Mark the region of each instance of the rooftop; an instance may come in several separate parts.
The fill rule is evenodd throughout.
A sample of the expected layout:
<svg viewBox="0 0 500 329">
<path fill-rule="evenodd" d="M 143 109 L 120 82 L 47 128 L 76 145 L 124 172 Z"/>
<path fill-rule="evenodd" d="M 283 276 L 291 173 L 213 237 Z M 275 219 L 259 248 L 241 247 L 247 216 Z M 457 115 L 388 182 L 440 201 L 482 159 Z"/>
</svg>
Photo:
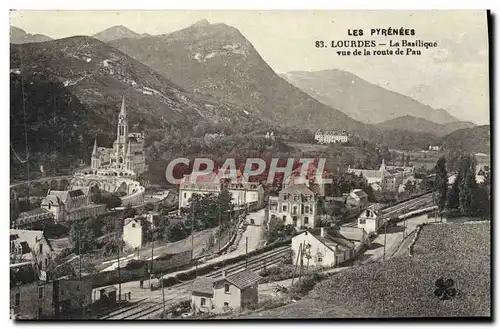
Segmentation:
<svg viewBox="0 0 500 329">
<path fill-rule="evenodd" d="M 217 279 L 217 281 L 223 280 L 224 279 L 228 281 L 230 283 L 234 285 L 241 290 L 251 286 L 259 282 L 262 277 L 257 274 L 254 272 L 247 269 L 244 270 L 230 275 L 226 277 L 222 277 Z"/>
<path fill-rule="evenodd" d="M 298 193 L 308 195 L 314 195 L 314 194 L 308 187 L 303 184 L 298 184 L 294 185 L 291 185 L 281 191 L 283 193 Z"/>
<path fill-rule="evenodd" d="M 213 295 L 213 284 L 215 280 L 211 278 L 203 276 L 202 277 L 198 277 L 193 283 L 189 291 L 196 293 L 199 293 Z"/>
</svg>

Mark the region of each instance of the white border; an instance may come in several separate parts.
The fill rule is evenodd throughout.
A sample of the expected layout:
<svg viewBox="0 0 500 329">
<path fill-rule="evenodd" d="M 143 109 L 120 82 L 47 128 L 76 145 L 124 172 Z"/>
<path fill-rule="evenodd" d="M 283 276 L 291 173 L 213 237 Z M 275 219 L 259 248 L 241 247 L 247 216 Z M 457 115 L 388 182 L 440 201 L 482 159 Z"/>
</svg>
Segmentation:
<svg viewBox="0 0 500 329">
<path fill-rule="evenodd" d="M 248 1 L 225 1 L 221 0 L 199 1 L 190 0 L 165 2 L 155 1 L 105 1 L 90 0 L 77 2 L 57 0 L 47 1 L 2 1 L 3 10 L 1 15 L 3 28 L 0 35 L 2 39 L 3 51 L 2 72 L 8 72 L 9 66 L 9 34 L 8 30 L 9 18 L 9 9 L 108 9 L 184 9 L 188 10 L 215 9 L 373 9 L 490 9 L 499 13 L 498 6 L 499 1 L 459 1 L 439 2 L 430 0 L 406 1 L 357 1 L 349 0 L 325 1 L 315 0 L 299 1 L 295 0 L 281 1 L 258 0 Z M 3 118 L 0 122 L 4 136 L 0 141 L 3 152 L 2 163 L 2 186 L 0 199 L 2 203 L 5 215 L 3 221 L 6 232 L 9 228 L 8 212 L 9 206 L 7 185 L 9 181 L 8 174 L 10 168 L 7 155 L 9 151 L 8 141 L 9 137 L 9 80 L 3 78 L 2 99 L 4 104 L 2 114 Z M 9 298 L 6 291 L 1 296 L 2 323 L 9 327 L 14 326 L 13 322 L 9 320 L 8 310 Z M 133 322 L 130 327 L 158 325 L 167 326 L 171 328 L 185 326 L 185 322 L 179 323 L 141 323 Z M 122 325 L 123 323 L 114 324 L 110 323 L 88 323 L 64 323 L 64 325 L 82 325 L 97 328 L 112 325 Z M 368 323 L 354 323 L 348 325 L 356 328 L 363 328 L 370 326 L 382 328 L 388 325 L 379 322 L 374 324 Z M 294 324 L 290 322 L 282 323 L 262 323 L 248 323 L 249 325 L 270 328 L 279 325 L 289 326 Z M 426 328 L 438 328 L 446 324 L 414 324 L 399 324 L 406 327 L 419 327 L 425 325 Z M 338 323 L 301 323 L 305 326 L 316 325 L 338 326 L 344 324 Z M 5 285 L 9 282 L 8 271 L 0 271 L 1 278 Z M 7 242 L 1 250 L 5 257 L 2 263 L 7 265 L 8 259 Z M 494 29 L 495 45 L 499 43 L 497 28 Z M 499 205 L 500 197 L 495 189 L 495 200 L 494 204 Z M 38 323 L 31 323 L 23 325 L 27 328 L 35 327 Z M 221 323 L 213 324 L 208 323 L 203 325 L 214 327 L 221 325 Z M 498 96 L 498 84 L 496 84 L 493 93 Z M 234 326 L 241 325 L 241 323 L 230 323 L 226 326 Z M 496 230 L 497 238 L 500 225 L 496 223 Z M 495 178 L 498 171 L 498 166 L 494 166 Z M 498 316 L 498 301 L 494 314 Z M 500 144 L 496 144 L 495 153 L 499 152 L 498 148 Z M 498 130 L 498 122 L 494 122 L 496 126 Z M 46 325 L 54 325 L 54 323 L 47 323 Z M 496 20 L 496 27 L 500 23 Z M 497 289 L 499 283 L 495 281 Z"/>
</svg>

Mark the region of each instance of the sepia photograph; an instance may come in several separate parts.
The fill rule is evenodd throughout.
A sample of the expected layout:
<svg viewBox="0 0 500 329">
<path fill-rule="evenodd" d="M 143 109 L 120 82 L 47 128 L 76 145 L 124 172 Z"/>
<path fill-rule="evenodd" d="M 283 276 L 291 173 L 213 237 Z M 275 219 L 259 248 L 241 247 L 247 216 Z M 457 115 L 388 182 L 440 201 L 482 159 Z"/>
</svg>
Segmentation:
<svg viewBox="0 0 500 329">
<path fill-rule="evenodd" d="M 10 118 L 10 319 L 14 321 L 107 320 L 254 320 L 363 319 L 492 320 L 491 141 L 490 66 L 492 15 L 485 10 L 10 10 Z"/>
</svg>

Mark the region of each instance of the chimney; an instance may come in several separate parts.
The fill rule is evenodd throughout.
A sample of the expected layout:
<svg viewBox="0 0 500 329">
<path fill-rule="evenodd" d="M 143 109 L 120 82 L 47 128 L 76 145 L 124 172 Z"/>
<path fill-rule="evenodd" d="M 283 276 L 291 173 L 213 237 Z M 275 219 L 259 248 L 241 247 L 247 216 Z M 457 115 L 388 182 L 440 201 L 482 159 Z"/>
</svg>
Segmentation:
<svg viewBox="0 0 500 329">
<path fill-rule="evenodd" d="M 326 235 L 326 231 L 325 227 L 321 227 L 321 234 L 320 232 L 321 237 L 325 237 Z"/>
<path fill-rule="evenodd" d="M 227 277 L 227 270 L 222 270 L 222 277 L 225 278 Z"/>
</svg>

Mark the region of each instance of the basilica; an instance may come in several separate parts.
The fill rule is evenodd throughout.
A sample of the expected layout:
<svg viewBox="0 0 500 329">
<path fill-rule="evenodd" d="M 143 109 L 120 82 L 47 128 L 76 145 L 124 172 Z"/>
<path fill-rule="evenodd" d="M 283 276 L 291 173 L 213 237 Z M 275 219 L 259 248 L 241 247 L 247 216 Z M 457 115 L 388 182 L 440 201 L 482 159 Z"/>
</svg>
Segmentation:
<svg viewBox="0 0 500 329">
<path fill-rule="evenodd" d="M 100 176 L 137 176 L 147 170 L 145 160 L 144 137 L 144 133 L 129 133 L 127 114 L 125 104 L 125 98 L 123 97 L 120 111 L 118 119 L 117 132 L 117 137 L 113 144 L 113 148 L 98 147 L 96 139 L 94 145 L 91 157 L 91 168 L 92 174 Z"/>
</svg>

